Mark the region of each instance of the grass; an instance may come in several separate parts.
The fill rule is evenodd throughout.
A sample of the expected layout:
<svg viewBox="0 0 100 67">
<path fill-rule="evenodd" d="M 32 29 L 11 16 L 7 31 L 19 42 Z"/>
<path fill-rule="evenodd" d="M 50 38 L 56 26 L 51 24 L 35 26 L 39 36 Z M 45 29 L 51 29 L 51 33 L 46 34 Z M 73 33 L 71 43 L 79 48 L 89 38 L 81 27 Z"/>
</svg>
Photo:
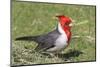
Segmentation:
<svg viewBox="0 0 100 67">
<path fill-rule="evenodd" d="M 73 62 L 90 61 L 95 61 L 96 59 L 95 52 L 96 47 L 95 40 L 95 19 L 95 6 L 91 6 L 75 5 L 57 4 L 41 3 L 23 2 L 19 2 L 13 1 L 12 4 L 12 21 L 11 19 L 12 27 L 12 52 L 11 50 L 12 54 L 11 53 L 12 60 L 11 58 L 12 63 L 10 64 L 15 65 L 21 65 L 34 64 L 38 64 L 55 63 L 61 63 L 65 62 L 65 63 L 69 62 Z M 54 29 L 57 24 L 57 20 L 53 18 L 58 14 L 63 14 L 70 17 L 75 20 L 75 24 L 82 22 L 84 23 L 85 24 L 82 24 L 75 26 L 72 27 L 72 32 L 73 36 L 81 36 L 77 38 L 72 38 L 70 44 L 70 46 L 65 49 L 62 53 L 62 54 L 57 57 L 49 58 L 51 57 L 45 56 L 43 55 L 34 51 L 35 46 L 36 48 L 37 43 L 33 42 L 21 41 L 15 41 L 15 38 L 18 37 L 22 36 L 37 35 L 47 33 Z M 83 22 L 88 21 L 88 23 L 85 23 Z M 90 37 L 87 37 L 88 36 Z"/>
</svg>

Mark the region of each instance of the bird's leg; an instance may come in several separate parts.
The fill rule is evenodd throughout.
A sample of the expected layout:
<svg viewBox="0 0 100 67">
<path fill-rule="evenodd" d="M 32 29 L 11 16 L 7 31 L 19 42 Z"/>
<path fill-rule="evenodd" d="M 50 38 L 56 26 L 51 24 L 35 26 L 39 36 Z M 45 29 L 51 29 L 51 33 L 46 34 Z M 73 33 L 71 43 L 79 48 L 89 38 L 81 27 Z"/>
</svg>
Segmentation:
<svg viewBox="0 0 100 67">
<path fill-rule="evenodd" d="M 55 55 L 58 59 L 59 57 L 59 53 L 57 53 L 59 52 L 55 53 Z"/>
</svg>

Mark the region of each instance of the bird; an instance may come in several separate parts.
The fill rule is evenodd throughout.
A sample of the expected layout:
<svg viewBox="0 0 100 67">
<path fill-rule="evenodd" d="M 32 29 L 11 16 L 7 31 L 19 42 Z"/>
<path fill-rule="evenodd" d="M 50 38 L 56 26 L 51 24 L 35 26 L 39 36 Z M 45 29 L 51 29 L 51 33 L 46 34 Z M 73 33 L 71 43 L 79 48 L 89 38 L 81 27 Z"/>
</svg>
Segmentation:
<svg viewBox="0 0 100 67">
<path fill-rule="evenodd" d="M 72 23 L 72 19 L 70 17 L 63 15 L 58 15 L 56 16 L 58 20 L 58 23 L 56 29 L 52 30 L 52 31 L 45 34 L 43 34 L 35 36 L 25 36 L 16 38 L 15 40 L 17 41 L 21 40 L 19 41 L 33 41 L 37 43 L 38 44 L 35 49 L 36 51 L 45 52 L 53 53 L 57 53 L 63 50 L 67 47 L 68 47 L 68 46 L 70 43 L 72 32 L 71 34 Z"/>
</svg>

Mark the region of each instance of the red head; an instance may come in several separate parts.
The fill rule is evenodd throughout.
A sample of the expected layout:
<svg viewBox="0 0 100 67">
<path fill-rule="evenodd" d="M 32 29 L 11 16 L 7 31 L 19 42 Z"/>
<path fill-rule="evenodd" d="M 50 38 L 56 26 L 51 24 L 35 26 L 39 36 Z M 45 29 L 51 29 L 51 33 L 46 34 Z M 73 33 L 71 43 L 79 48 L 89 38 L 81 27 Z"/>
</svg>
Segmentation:
<svg viewBox="0 0 100 67">
<path fill-rule="evenodd" d="M 59 17 L 58 18 L 63 29 L 66 30 L 64 29 L 70 30 L 72 21 L 71 18 L 68 17 L 63 15 L 60 15 L 55 17 Z"/>
<path fill-rule="evenodd" d="M 69 41 L 71 37 L 71 33 L 70 28 L 71 30 L 71 25 L 72 21 L 71 18 L 68 17 L 63 15 L 60 15 L 55 17 L 58 17 L 60 23 L 62 28 L 66 34 L 68 39 L 68 41 Z"/>
</svg>

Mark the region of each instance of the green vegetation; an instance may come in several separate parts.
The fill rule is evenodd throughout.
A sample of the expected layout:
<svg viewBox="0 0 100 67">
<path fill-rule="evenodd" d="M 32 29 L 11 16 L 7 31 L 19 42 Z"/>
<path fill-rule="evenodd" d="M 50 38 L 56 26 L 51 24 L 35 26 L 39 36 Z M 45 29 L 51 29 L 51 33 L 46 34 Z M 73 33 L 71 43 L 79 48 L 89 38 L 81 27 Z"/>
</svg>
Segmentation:
<svg viewBox="0 0 100 67">
<path fill-rule="evenodd" d="M 95 50 L 96 46 L 95 41 L 95 19 L 95 6 L 91 6 L 75 5 L 57 4 L 42 3 L 24 2 L 19 2 L 13 1 L 12 4 L 12 21 L 11 19 L 12 29 L 11 27 L 12 31 L 12 51 L 11 55 L 12 59 L 12 65 L 17 65 L 24 64 L 22 65 L 33 64 L 37 64 L 54 63 L 72 62 L 89 61 L 95 61 Z M 35 46 L 36 48 L 37 43 L 33 42 L 21 41 L 15 41 L 16 36 L 17 37 L 24 36 L 37 35 L 47 33 L 54 29 L 57 24 L 57 21 L 59 21 L 53 18 L 58 14 L 63 14 L 70 17 L 75 20 L 75 24 L 83 22 L 84 24 L 77 25 L 72 27 L 72 32 L 73 36 L 81 36 L 77 38 L 72 38 L 71 42 L 70 43 L 69 47 L 66 48 L 62 53 L 62 55 L 60 55 L 57 57 L 53 57 L 51 58 L 47 56 L 41 54 L 34 51 Z M 84 23 L 86 21 L 89 23 Z"/>
</svg>

